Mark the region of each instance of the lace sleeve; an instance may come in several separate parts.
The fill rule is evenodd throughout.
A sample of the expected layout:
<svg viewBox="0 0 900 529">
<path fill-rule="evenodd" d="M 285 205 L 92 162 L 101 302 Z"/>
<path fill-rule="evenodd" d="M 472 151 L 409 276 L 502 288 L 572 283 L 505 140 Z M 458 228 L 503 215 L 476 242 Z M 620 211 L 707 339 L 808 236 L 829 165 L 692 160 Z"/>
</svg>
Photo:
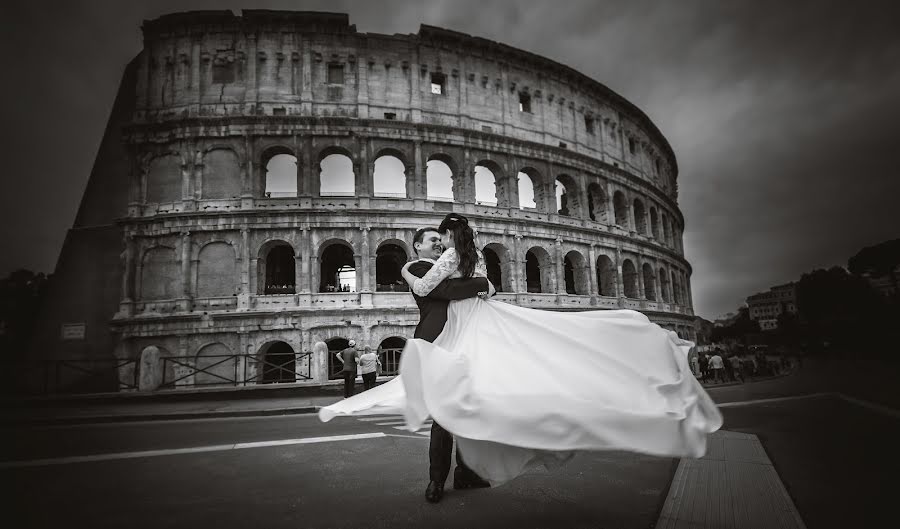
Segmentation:
<svg viewBox="0 0 900 529">
<path fill-rule="evenodd" d="M 421 297 L 427 296 L 440 282 L 447 278 L 458 269 L 459 260 L 455 250 L 452 248 L 445 251 L 430 270 L 421 278 L 416 279 L 411 288 L 415 294 Z"/>
<path fill-rule="evenodd" d="M 481 251 L 478 251 L 478 260 L 475 267 L 474 276 L 477 277 L 487 277 L 487 273 L 485 261 L 484 256 Z"/>
</svg>

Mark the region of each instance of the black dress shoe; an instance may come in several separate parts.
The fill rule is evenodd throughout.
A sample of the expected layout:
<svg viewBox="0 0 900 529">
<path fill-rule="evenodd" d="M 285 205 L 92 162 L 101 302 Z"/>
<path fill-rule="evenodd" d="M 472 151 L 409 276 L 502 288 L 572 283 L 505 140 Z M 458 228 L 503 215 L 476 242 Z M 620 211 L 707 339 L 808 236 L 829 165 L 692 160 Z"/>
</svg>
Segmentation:
<svg viewBox="0 0 900 529">
<path fill-rule="evenodd" d="M 430 481 L 426 489 L 425 496 L 426 500 L 431 503 L 435 503 L 439 502 L 442 498 L 444 490 L 443 485 L 438 483 L 434 481 Z"/>
<path fill-rule="evenodd" d="M 471 472 L 466 475 L 459 471 L 458 466 L 454 473 L 454 477 L 453 488 L 457 490 L 476 488 L 486 488 L 490 487 L 490 483 Z"/>
</svg>

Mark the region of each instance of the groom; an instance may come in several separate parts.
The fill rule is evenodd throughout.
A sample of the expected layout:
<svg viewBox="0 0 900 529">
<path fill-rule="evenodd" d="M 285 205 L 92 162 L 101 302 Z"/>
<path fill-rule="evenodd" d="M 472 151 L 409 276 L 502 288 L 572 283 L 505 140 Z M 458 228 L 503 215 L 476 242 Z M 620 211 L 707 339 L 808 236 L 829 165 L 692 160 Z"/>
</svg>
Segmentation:
<svg viewBox="0 0 900 529">
<path fill-rule="evenodd" d="M 420 312 L 420 320 L 413 337 L 432 342 L 440 335 L 447 321 L 447 310 L 450 301 L 493 294 L 490 283 L 483 276 L 464 279 L 447 279 L 443 281 L 424 298 L 413 294 Z M 431 430 L 429 454 L 430 462 L 430 481 L 425 493 L 426 500 L 433 503 L 439 502 L 443 495 L 444 484 L 449 473 L 453 443 L 453 436 L 434 421 Z M 443 250 L 439 233 L 433 228 L 420 228 L 414 235 L 413 246 L 419 260 L 410 265 L 409 270 L 413 275 L 420 278 L 424 276 L 440 256 Z M 490 485 L 464 464 L 457 449 L 457 466 L 454 472 L 454 489 L 485 487 Z"/>
</svg>

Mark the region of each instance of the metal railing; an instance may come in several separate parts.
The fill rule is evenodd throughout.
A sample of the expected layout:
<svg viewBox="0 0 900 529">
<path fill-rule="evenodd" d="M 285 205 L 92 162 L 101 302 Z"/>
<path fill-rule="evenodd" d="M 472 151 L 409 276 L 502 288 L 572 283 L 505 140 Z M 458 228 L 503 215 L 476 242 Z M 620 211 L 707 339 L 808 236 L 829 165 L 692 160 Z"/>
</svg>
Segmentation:
<svg viewBox="0 0 900 529">
<path fill-rule="evenodd" d="M 312 380 L 311 369 L 312 352 L 273 355 L 275 359 L 260 358 L 254 355 L 243 354 L 221 355 L 213 355 L 198 357 L 162 357 L 162 381 L 160 388 L 190 387 L 218 385 L 245 386 L 249 384 L 288 383 Z"/>
<path fill-rule="evenodd" d="M 107 358 L 105 359 L 62 359 L 27 361 L 10 361 L 2 363 L 4 372 L 12 375 L 12 382 L 4 385 L 4 393 L 41 395 L 91 393 L 108 392 L 138 389 L 138 378 L 137 359 L 127 359 Z"/>
</svg>

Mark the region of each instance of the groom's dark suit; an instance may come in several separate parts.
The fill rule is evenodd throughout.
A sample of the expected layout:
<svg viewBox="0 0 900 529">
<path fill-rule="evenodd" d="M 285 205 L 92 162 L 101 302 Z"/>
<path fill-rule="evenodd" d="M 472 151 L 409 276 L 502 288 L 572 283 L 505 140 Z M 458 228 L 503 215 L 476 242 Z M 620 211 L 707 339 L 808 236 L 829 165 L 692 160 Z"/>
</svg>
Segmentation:
<svg viewBox="0 0 900 529">
<path fill-rule="evenodd" d="M 450 301 L 476 297 L 480 292 L 488 293 L 488 279 L 481 277 L 463 279 L 447 279 L 440 283 L 425 298 L 413 294 L 420 312 L 420 320 L 413 337 L 432 342 L 440 335 L 447 321 L 447 309 Z M 434 421 L 432 425 L 429 454 L 430 458 L 430 480 L 443 486 L 449 474 L 453 442 L 453 436 Z M 460 479 L 464 481 L 480 480 L 476 474 L 464 464 L 457 451 L 457 465 Z M 418 261 L 409 266 L 409 271 L 417 277 L 422 278 L 434 264 L 427 261 Z"/>
</svg>

